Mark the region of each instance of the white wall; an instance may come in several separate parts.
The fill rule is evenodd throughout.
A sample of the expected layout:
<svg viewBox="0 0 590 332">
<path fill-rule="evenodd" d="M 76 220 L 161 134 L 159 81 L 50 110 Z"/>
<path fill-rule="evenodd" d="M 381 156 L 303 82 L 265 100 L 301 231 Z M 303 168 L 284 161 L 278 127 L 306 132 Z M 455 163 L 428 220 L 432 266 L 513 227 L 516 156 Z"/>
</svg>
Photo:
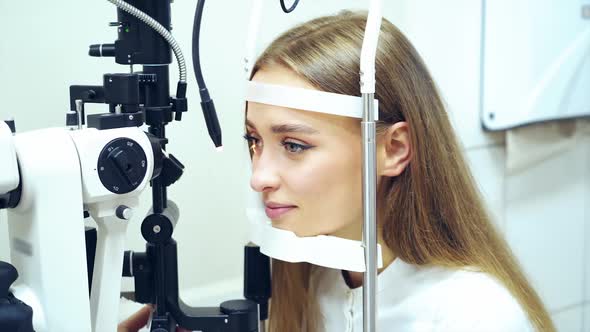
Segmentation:
<svg viewBox="0 0 590 332">
<path fill-rule="evenodd" d="M 474 173 L 492 213 L 554 317 L 560 331 L 590 331 L 590 307 L 585 305 L 590 297 L 590 246 L 586 242 L 590 233 L 590 138 L 582 136 L 567 150 L 517 174 L 506 171 L 507 153 L 505 135 L 482 132 L 479 118 L 480 86 L 481 2 L 470 0 L 397 0 L 386 2 L 384 14 L 408 35 L 424 58 L 442 92 Z M 245 240 L 244 195 L 247 177 L 238 165 L 244 165 L 242 134 L 242 58 L 249 1 L 208 1 L 204 17 L 201 43 L 204 74 L 216 104 L 224 135 L 224 153 L 214 152 L 203 122 L 193 76 L 189 75 L 189 100 L 191 108 L 183 121 L 169 126 L 170 150 L 187 166 L 185 176 L 170 189 L 170 196 L 181 208 L 181 219 L 175 234 L 179 247 L 181 288 L 192 289 L 189 300 L 196 303 L 220 293 L 239 294 L 243 244 Z M 0 27 L 4 32 L 0 41 L 0 117 L 15 115 L 19 131 L 61 125 L 68 106 L 68 85 L 73 84 L 98 84 L 103 73 L 127 70 L 109 60 L 86 57 L 88 44 L 113 41 L 117 34 L 106 24 L 115 19 L 115 9 L 105 1 L 87 2 L 64 0 L 57 5 L 53 2 L 0 1 Z M 260 49 L 280 32 L 297 22 L 344 8 L 365 8 L 368 1 L 309 1 L 303 0 L 294 15 L 283 15 L 276 0 L 265 4 L 268 15 L 261 27 Z M 176 1 L 173 5 L 173 31 L 190 64 L 190 40 L 194 1 Z M 137 216 L 131 223 L 128 234 L 129 247 L 140 251 L 144 244 L 139 231 L 141 218 Z M 5 222 L 0 222 L 0 259 L 7 259 Z M 147 193 L 143 198 L 142 212 L 148 210 L 150 197 Z"/>
<path fill-rule="evenodd" d="M 492 213 L 528 276 L 550 311 L 559 331 L 590 331 L 590 308 L 587 303 L 590 298 L 590 243 L 590 183 L 590 137 L 588 133 L 590 121 L 581 121 L 574 141 L 563 151 L 544 158 L 534 165 L 515 173 L 507 169 L 509 155 L 504 134 L 489 134 L 481 130 L 479 114 L 481 97 L 480 89 L 481 2 L 465 0 L 430 1 L 426 0 L 407 0 L 390 3 L 388 13 L 392 13 L 395 22 L 410 38 L 427 63 L 448 104 L 455 127 L 465 148 L 467 158 Z M 549 148 L 551 142 L 546 139 L 539 139 L 538 149 Z M 533 134 L 542 138 L 545 128 Z"/>
</svg>

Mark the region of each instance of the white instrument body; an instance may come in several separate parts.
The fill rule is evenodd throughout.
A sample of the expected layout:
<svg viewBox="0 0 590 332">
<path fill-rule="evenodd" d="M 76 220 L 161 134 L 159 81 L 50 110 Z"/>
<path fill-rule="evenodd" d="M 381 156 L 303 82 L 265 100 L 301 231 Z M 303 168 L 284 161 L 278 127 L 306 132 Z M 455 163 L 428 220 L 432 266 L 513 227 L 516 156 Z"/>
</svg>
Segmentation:
<svg viewBox="0 0 590 332">
<path fill-rule="evenodd" d="M 17 268 L 19 277 L 11 289 L 15 296 L 33 308 L 33 325 L 36 331 L 88 331 L 97 332 L 116 331 L 123 259 L 125 234 L 128 222 L 116 213 L 119 207 L 124 206 L 128 208 L 126 215 L 138 204 L 138 196 L 144 190 L 152 176 L 154 163 L 151 143 L 145 133 L 138 128 L 126 128 L 106 130 L 86 129 L 71 131 L 64 128 L 52 128 L 11 135 L 10 139 L 6 137 L 6 125 L 1 122 L 0 149 L 2 160 L 13 160 L 9 155 L 14 151 L 13 159 L 19 161 L 16 176 L 12 162 L 7 166 L 2 163 L 0 189 L 8 191 L 15 188 L 14 182 L 6 179 L 21 179 L 22 192 L 19 204 L 7 212 L 11 264 Z M 108 190 L 99 178 L 98 159 L 105 146 L 117 138 L 126 138 L 138 144 L 145 153 L 145 175 L 139 186 L 132 191 L 124 194 L 115 193 Z M 88 277 L 86 261 L 84 211 L 88 211 L 98 225 L 98 234 L 91 294 L 88 294 Z"/>
</svg>

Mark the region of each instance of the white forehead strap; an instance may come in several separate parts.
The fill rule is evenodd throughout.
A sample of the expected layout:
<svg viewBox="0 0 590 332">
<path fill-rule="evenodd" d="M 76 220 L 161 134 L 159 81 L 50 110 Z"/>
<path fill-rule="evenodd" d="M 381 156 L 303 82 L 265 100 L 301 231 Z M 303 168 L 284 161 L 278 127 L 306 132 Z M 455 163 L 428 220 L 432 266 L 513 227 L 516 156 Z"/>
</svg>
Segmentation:
<svg viewBox="0 0 590 332">
<path fill-rule="evenodd" d="M 361 97 L 340 94 L 308 89 L 263 83 L 248 80 L 246 92 L 246 101 L 303 110 L 356 118 L 362 118 L 363 106 Z M 374 100 L 375 119 L 378 120 L 378 101 Z"/>
</svg>

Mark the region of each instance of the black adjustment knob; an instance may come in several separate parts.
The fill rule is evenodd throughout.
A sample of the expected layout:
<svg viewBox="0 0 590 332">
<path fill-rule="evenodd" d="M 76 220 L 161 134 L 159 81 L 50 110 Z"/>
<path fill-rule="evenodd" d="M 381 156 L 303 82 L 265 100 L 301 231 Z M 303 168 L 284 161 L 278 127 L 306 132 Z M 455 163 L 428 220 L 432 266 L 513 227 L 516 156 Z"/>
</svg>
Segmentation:
<svg viewBox="0 0 590 332">
<path fill-rule="evenodd" d="M 121 205 L 116 208 L 115 215 L 120 219 L 125 220 L 129 220 L 132 218 L 133 214 L 133 210 L 127 206 L 123 205 Z"/>
<path fill-rule="evenodd" d="M 172 223 L 167 216 L 160 214 L 151 214 L 145 218 L 141 225 L 141 231 L 142 235 L 147 242 L 152 243 L 165 243 L 171 238 L 174 228 Z"/>
<path fill-rule="evenodd" d="M 94 44 L 89 46 L 89 55 L 95 57 L 100 57 L 107 56 L 114 57 L 115 55 L 115 44 Z"/>
<path fill-rule="evenodd" d="M 139 170 L 135 167 L 136 159 L 139 157 L 132 151 L 127 151 L 122 148 L 117 147 L 110 152 L 107 158 L 111 162 L 115 169 L 121 177 L 126 180 L 129 185 L 132 185 L 137 179 L 141 177 Z"/>
<path fill-rule="evenodd" d="M 114 193 L 122 194 L 130 192 L 134 190 L 141 184 L 147 173 L 147 157 L 142 147 L 136 142 L 127 138 L 118 138 L 108 143 L 102 151 L 99 157 L 97 168 L 101 182 L 108 190 Z"/>
</svg>

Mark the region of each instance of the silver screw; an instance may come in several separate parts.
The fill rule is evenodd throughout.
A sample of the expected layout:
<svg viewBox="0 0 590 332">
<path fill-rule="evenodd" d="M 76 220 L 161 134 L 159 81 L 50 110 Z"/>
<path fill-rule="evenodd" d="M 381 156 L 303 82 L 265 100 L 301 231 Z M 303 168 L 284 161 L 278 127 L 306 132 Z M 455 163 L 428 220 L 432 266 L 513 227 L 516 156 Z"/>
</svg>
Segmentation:
<svg viewBox="0 0 590 332">
<path fill-rule="evenodd" d="M 153 228 L 153 232 L 156 234 L 157 234 L 161 231 L 161 227 L 159 225 L 155 225 Z"/>
</svg>

